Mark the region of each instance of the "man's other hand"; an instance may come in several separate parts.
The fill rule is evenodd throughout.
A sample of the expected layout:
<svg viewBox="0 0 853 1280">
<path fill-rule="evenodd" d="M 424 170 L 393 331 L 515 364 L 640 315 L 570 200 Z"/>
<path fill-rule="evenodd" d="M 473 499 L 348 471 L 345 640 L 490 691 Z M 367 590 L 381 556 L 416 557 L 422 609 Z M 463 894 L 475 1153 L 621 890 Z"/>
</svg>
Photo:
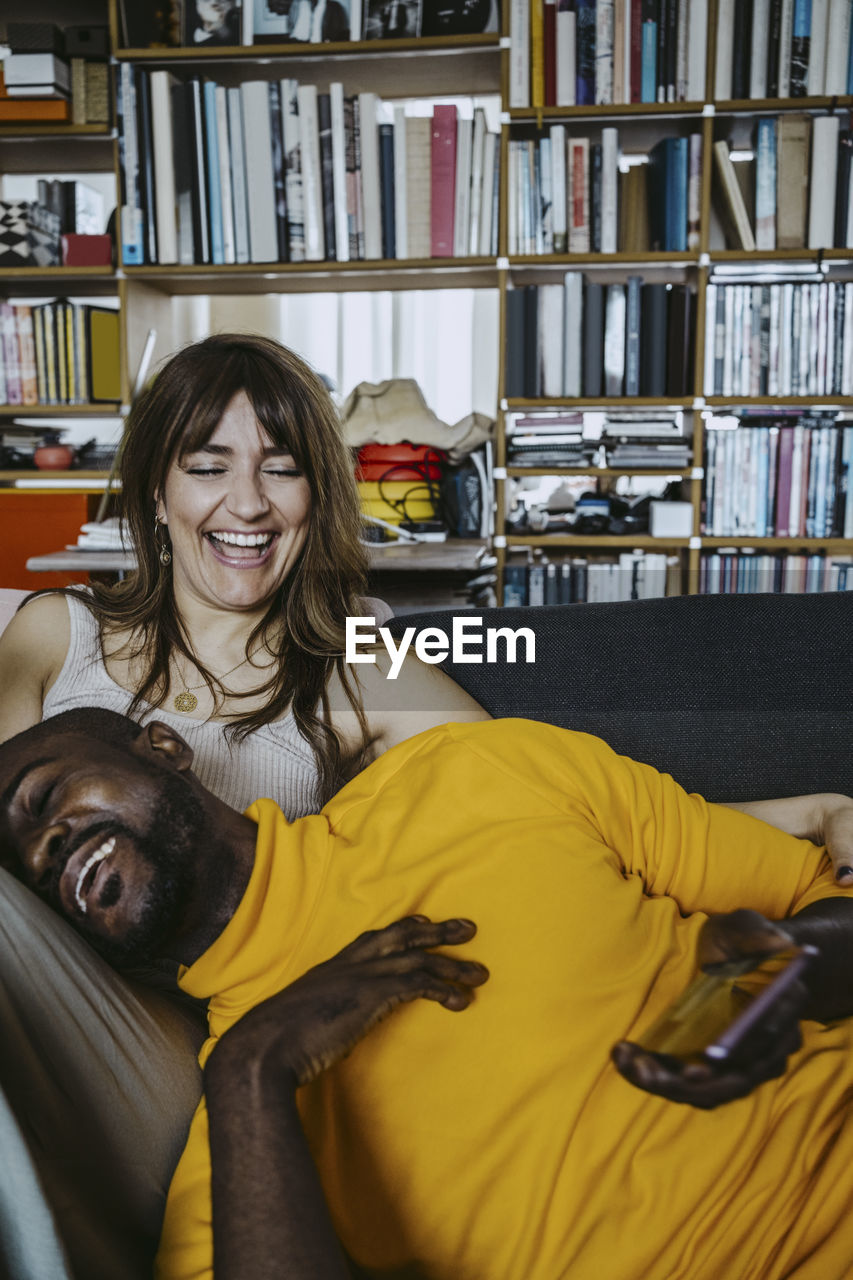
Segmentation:
<svg viewBox="0 0 853 1280">
<path fill-rule="evenodd" d="M 474 990 L 489 978 L 485 966 L 438 952 L 433 948 L 467 943 L 477 931 L 473 922 L 459 918 L 436 923 L 423 916 L 410 916 L 380 930 L 366 932 L 330 960 L 311 969 L 298 980 L 254 1008 L 224 1034 L 207 1063 L 205 1073 L 251 1068 L 275 1072 L 282 1083 L 302 1086 L 347 1055 L 357 1042 L 399 1005 L 419 999 L 433 1000 L 451 1011 L 465 1010 L 473 999 Z"/>
<path fill-rule="evenodd" d="M 612 1050 L 612 1059 L 617 1069 L 628 1081 L 647 1092 L 702 1109 L 710 1109 L 745 1096 L 761 1084 L 784 1073 L 789 1056 L 799 1049 L 801 1042 L 799 1019 L 808 995 L 805 984 L 797 980 L 781 995 L 768 1016 L 747 1036 L 739 1050 L 737 1063 L 713 1064 L 709 1061 L 679 1061 L 674 1058 L 658 1056 L 629 1041 L 619 1041 Z M 769 956 L 791 945 L 792 939 L 784 929 L 753 911 L 742 910 L 710 917 L 702 928 L 697 957 L 702 967 L 742 957 L 765 953 Z"/>
</svg>

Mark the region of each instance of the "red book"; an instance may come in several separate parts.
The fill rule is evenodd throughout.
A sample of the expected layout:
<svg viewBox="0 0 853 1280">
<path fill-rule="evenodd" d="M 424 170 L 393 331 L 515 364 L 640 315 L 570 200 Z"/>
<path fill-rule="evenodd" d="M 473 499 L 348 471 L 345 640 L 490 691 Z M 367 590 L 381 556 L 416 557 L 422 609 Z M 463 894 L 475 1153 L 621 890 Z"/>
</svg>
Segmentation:
<svg viewBox="0 0 853 1280">
<path fill-rule="evenodd" d="M 776 537 L 789 537 L 789 526 L 793 440 L 793 427 L 780 427 L 779 441 L 776 510 Z"/>
<path fill-rule="evenodd" d="M 108 235 L 88 235 L 71 233 L 61 235 L 62 253 L 62 261 L 64 266 L 112 266 L 112 238 Z"/>
<path fill-rule="evenodd" d="M 544 106 L 556 106 L 556 19 L 557 5 L 556 0 L 544 0 L 544 27 L 543 31 L 544 53 Z"/>
<path fill-rule="evenodd" d="M 630 95 L 626 94 L 626 101 L 633 103 L 641 103 L 642 73 L 642 0 L 629 0 L 630 6 Z"/>
<path fill-rule="evenodd" d="M 453 256 L 457 122 L 457 108 L 453 105 L 436 104 L 433 111 L 431 154 L 431 257 L 449 257 Z"/>
</svg>

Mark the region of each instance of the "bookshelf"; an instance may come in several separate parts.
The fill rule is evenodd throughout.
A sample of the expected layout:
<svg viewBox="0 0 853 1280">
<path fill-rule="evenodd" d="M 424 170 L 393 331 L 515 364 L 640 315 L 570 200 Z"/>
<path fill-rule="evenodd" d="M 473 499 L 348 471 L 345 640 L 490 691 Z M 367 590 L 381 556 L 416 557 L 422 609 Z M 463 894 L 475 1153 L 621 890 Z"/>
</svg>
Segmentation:
<svg viewBox="0 0 853 1280">
<path fill-rule="evenodd" d="M 781 281 L 825 282 L 839 290 L 853 280 L 853 246 L 755 248 L 735 248 L 719 223 L 719 177 L 713 163 L 714 144 L 725 140 L 735 155 L 751 151 L 758 120 L 838 118 L 840 131 L 848 126 L 853 94 L 823 91 L 838 71 L 822 68 L 819 93 L 780 97 L 750 92 L 773 86 L 773 76 L 749 80 L 750 66 L 726 68 L 717 33 L 729 20 L 726 0 L 708 0 L 707 39 L 700 50 L 701 76 L 684 82 L 700 89 L 684 100 L 553 105 L 516 103 L 519 20 L 530 25 L 531 0 L 503 0 L 502 34 L 302 45 L 280 44 L 194 48 L 127 48 L 119 46 L 116 0 L 81 0 L 72 6 L 54 5 L 56 21 L 108 21 L 112 33 L 113 95 L 123 67 L 168 71 L 179 80 L 207 76 L 229 88 L 246 81 L 288 78 L 322 89 L 341 80 L 348 95 L 372 92 L 383 98 L 500 95 L 500 172 L 498 233 L 490 251 L 453 257 L 369 258 L 347 261 L 149 263 L 108 268 L 19 269 L 4 273 L 4 296 L 115 297 L 121 314 L 122 371 L 120 400 L 107 406 L 0 406 L 0 417 L 71 417 L 121 412 L 129 397 L 129 380 L 150 326 L 159 331 L 155 362 L 180 344 L 173 313 L 176 301 L 202 295 L 248 298 L 302 293 L 453 288 L 494 289 L 500 306 L 495 490 L 497 571 L 501 580 L 526 549 L 558 555 L 656 551 L 669 557 L 668 583 L 685 591 L 698 591 L 704 556 L 731 548 L 761 553 L 853 555 L 853 539 L 832 535 L 757 536 L 741 530 L 720 537 L 706 532 L 707 442 L 712 421 L 742 410 L 767 417 L 793 411 L 853 414 L 853 396 L 836 392 L 777 394 L 711 393 L 706 382 L 710 286 L 754 282 L 761 270 Z M 567 271 L 606 291 L 641 276 L 644 285 L 680 288 L 692 322 L 682 388 L 657 394 L 593 394 L 580 385 L 576 394 L 521 394 L 510 384 L 511 294 L 562 284 Z M 519 235 L 519 181 L 510 150 L 523 143 L 531 160 L 555 127 L 604 149 L 604 131 L 616 132 L 618 210 L 636 207 L 637 175 L 659 143 L 698 140 L 685 247 L 643 245 L 643 227 L 616 226 L 616 251 L 603 251 L 592 242 L 579 250 L 559 252 Z M 676 415 L 693 454 L 687 465 L 618 466 L 603 462 L 518 465 L 507 440 L 515 420 L 543 413 Z M 552 478 L 614 495 L 650 480 L 657 495 L 668 478 L 681 484 L 681 497 L 691 508 L 690 533 L 677 537 L 518 531 L 507 520 L 521 482 Z M 0 126 L 0 162 L 9 171 L 112 172 L 120 190 L 118 131 L 110 126 Z M 749 55 L 761 47 L 750 32 Z M 696 0 L 676 9 L 693 12 Z M 770 48 L 760 55 L 770 69 Z"/>
</svg>

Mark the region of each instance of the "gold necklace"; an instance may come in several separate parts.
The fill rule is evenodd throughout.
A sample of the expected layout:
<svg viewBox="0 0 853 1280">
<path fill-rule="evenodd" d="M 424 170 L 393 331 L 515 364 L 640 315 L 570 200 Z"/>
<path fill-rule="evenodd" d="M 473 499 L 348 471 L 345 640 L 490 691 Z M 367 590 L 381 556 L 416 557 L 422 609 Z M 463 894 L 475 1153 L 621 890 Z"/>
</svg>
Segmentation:
<svg viewBox="0 0 853 1280">
<path fill-rule="evenodd" d="M 198 705 L 198 699 L 192 691 L 206 686 L 208 682 L 204 681 L 194 686 L 184 685 L 183 691 L 178 693 L 173 700 L 173 705 L 176 711 L 186 714 L 192 713 Z M 221 685 L 222 681 L 249 661 L 248 655 L 220 677 L 216 677 L 216 681 Z"/>
</svg>

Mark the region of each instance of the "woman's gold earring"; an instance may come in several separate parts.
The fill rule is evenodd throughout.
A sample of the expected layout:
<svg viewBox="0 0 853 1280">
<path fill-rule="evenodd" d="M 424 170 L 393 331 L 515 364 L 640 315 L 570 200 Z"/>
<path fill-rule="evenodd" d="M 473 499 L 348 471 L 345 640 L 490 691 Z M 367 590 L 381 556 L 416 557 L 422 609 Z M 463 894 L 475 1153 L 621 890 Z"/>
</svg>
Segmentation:
<svg viewBox="0 0 853 1280">
<path fill-rule="evenodd" d="M 159 552 L 159 559 L 162 566 L 166 567 L 170 564 L 172 559 L 171 552 L 164 541 Z M 162 525 L 159 516 L 155 515 L 155 542 L 159 540 L 159 535 Z"/>
</svg>

